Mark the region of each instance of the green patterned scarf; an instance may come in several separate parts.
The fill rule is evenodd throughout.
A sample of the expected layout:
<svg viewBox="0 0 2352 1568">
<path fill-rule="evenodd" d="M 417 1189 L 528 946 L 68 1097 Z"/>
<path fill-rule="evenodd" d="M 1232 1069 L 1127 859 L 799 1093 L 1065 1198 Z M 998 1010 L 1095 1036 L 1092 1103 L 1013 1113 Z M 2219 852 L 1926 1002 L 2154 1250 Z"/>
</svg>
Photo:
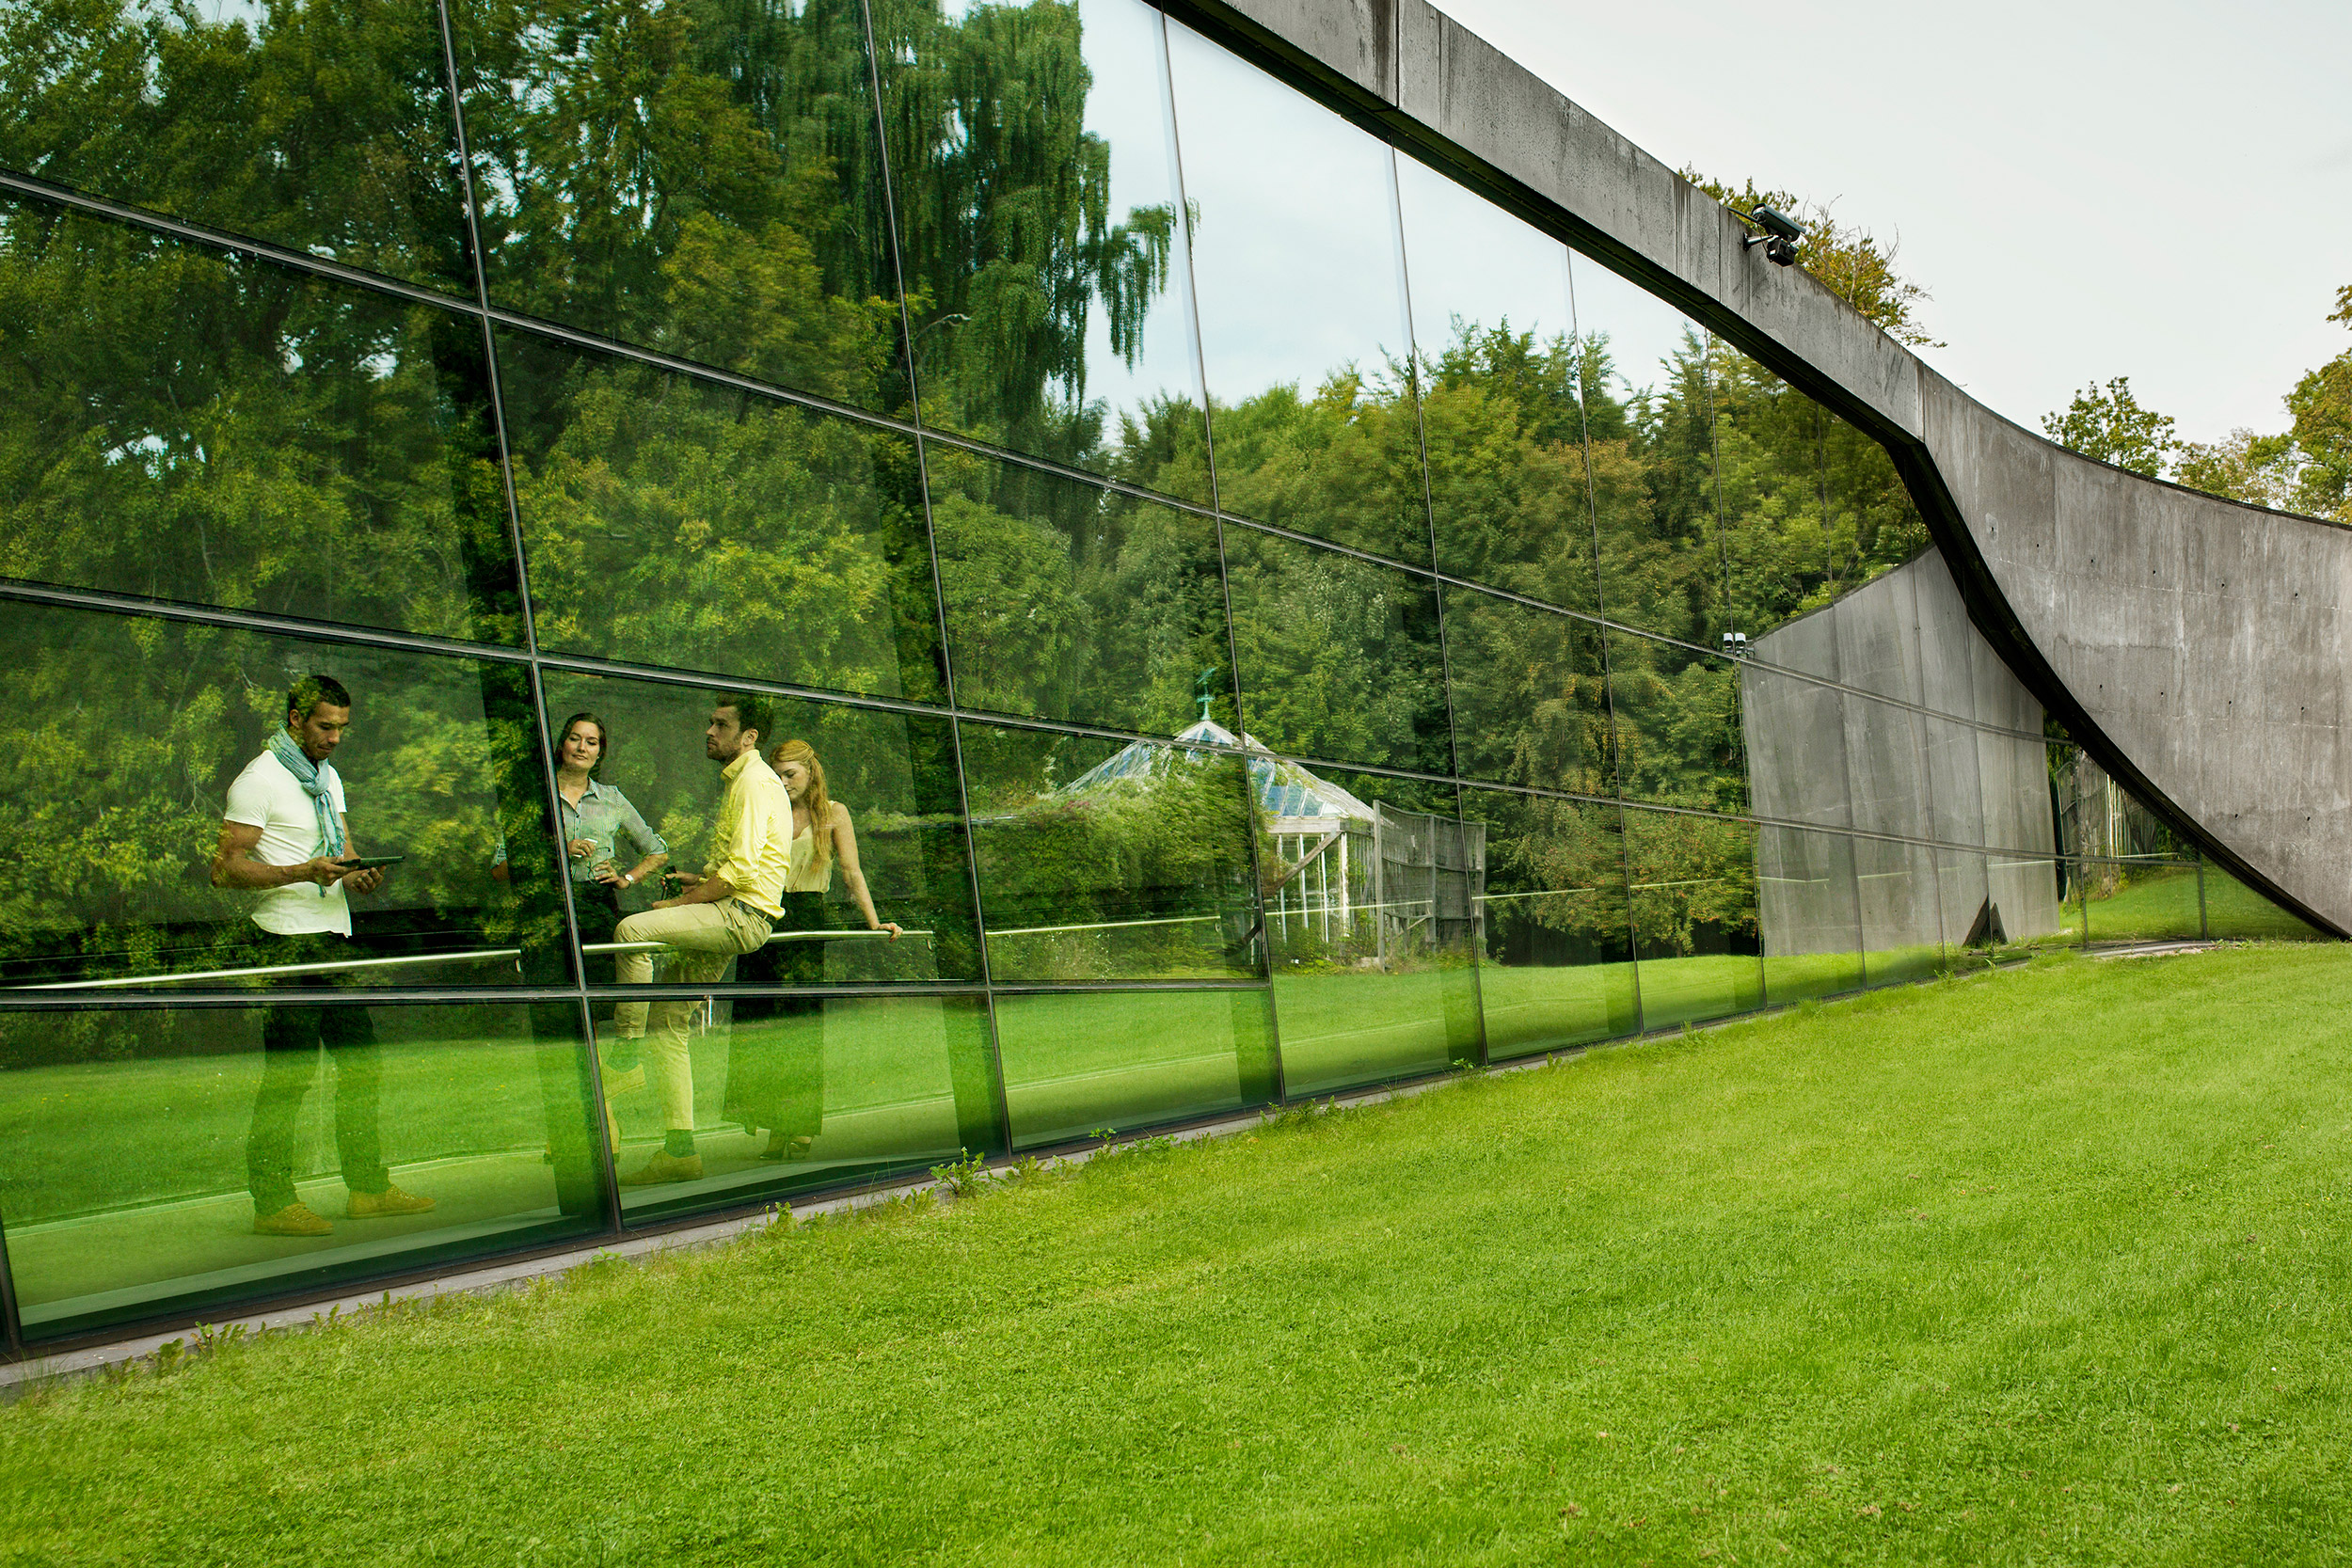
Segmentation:
<svg viewBox="0 0 2352 1568">
<path fill-rule="evenodd" d="M 269 751 L 294 778 L 310 800 L 318 818 L 321 853 L 332 859 L 345 856 L 348 846 L 327 785 L 322 778 L 319 767 L 311 762 L 289 731 L 280 728 L 270 738 Z M 318 889 L 321 897 L 328 896 L 332 888 L 323 885 Z"/>
</svg>

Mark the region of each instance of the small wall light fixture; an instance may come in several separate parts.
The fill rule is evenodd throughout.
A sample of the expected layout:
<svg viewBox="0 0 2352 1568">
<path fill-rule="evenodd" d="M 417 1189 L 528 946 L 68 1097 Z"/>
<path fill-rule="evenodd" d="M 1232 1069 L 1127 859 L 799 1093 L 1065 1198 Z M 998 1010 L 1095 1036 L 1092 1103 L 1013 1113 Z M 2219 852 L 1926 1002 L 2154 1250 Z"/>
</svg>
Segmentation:
<svg viewBox="0 0 2352 1568">
<path fill-rule="evenodd" d="M 1795 243 L 1804 236 L 1801 227 L 1785 214 L 1768 205 L 1757 204 L 1748 215 L 1750 220 L 1764 229 L 1766 232 L 1746 237 L 1743 248 L 1763 245 L 1767 260 L 1783 267 L 1793 264 L 1797 258 Z"/>
<path fill-rule="evenodd" d="M 1725 657 L 1738 658 L 1746 657 L 1748 650 L 1748 640 L 1744 633 L 1727 630 L 1722 634 L 1722 652 Z"/>
</svg>

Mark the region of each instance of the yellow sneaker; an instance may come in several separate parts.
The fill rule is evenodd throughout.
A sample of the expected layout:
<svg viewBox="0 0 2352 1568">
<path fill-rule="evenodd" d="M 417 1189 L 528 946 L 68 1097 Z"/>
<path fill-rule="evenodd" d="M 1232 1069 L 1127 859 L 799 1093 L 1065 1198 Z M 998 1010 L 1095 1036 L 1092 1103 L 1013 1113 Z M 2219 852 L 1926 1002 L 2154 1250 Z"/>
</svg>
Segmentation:
<svg viewBox="0 0 2352 1568">
<path fill-rule="evenodd" d="M 704 1174 L 704 1163 L 699 1154 L 677 1157 L 657 1150 L 644 1165 L 618 1178 L 618 1185 L 629 1187 L 702 1180 Z"/>
<path fill-rule="evenodd" d="M 349 1195 L 348 1217 L 355 1219 L 396 1216 L 426 1212 L 436 1208 L 436 1199 L 406 1193 L 394 1185 L 378 1194 L 367 1194 L 355 1191 Z"/>
<path fill-rule="evenodd" d="M 257 1214 L 253 1227 L 254 1234 L 273 1236 L 315 1237 L 331 1234 L 331 1224 L 301 1202 L 296 1201 L 270 1213 Z"/>
</svg>

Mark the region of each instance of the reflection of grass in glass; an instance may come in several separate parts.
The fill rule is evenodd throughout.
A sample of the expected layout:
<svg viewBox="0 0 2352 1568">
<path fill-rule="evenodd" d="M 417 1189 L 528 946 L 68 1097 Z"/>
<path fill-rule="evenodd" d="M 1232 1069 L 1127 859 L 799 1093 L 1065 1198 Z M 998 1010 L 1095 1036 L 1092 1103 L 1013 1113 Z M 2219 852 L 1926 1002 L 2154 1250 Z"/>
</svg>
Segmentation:
<svg viewBox="0 0 2352 1568">
<path fill-rule="evenodd" d="M 1123 1129 L 1240 1107 L 1265 1078 L 1264 1001 L 1262 991 L 1214 990 L 999 996 L 996 1003 L 1000 1053 L 1016 1144 L 1031 1145 L 1079 1138 L 1103 1126 Z"/>
<path fill-rule="evenodd" d="M 2270 902 L 2218 868 L 2209 865 L 2205 869 L 2205 896 L 2212 935 L 2217 938 L 2295 941 L 2333 941 Z"/>
<path fill-rule="evenodd" d="M 296 1120 L 293 1152 L 297 1195 L 334 1226 L 331 1235 L 311 1239 L 254 1236 L 245 1153 L 263 1057 L 258 1050 L 14 1069 L 0 1074 L 0 1212 L 5 1214 L 11 1269 L 29 1334 L 37 1337 L 152 1313 L 174 1300 L 201 1307 L 335 1277 L 365 1276 L 422 1254 L 446 1256 L 560 1238 L 592 1223 L 596 1201 L 584 1158 L 588 1126 L 577 1046 L 565 1040 L 546 1049 L 512 1037 L 477 1040 L 394 1040 L 382 1045 L 379 1116 L 383 1152 L 396 1183 L 437 1201 L 431 1213 L 388 1219 L 346 1220 L 346 1190 L 336 1175 L 336 1068 L 321 1061 Z M 565 1209 L 557 1171 L 540 1157 L 557 1140 L 569 1152 L 574 1201 Z"/>
<path fill-rule="evenodd" d="M 1386 973 L 1331 968 L 1278 971 L 1274 988 L 1285 1083 L 1292 1095 L 1309 1094 L 1414 1072 L 1438 1070 L 1475 1052 L 1475 983 L 1470 967 L 1456 964 Z"/>
<path fill-rule="evenodd" d="M 2198 874 L 2194 867 L 2163 869 L 2135 874 L 2112 896 L 2089 901 L 2090 936 L 2093 942 L 2200 937 Z M 2215 867 L 2207 866 L 2204 875 L 2204 895 L 2211 937 L 2228 940 L 2323 940 L 2315 930 Z"/>
<path fill-rule="evenodd" d="M 1491 1060 L 1579 1045 L 1634 1031 L 1632 965 L 1622 963 L 1548 966 L 1486 963 L 1478 970 Z"/>
<path fill-rule="evenodd" d="M 1670 959 L 1648 959 L 1638 962 L 1643 1028 L 1653 1030 L 1725 1016 L 1763 1005 L 1760 958 L 1754 955 L 1700 955 Z"/>
<path fill-rule="evenodd" d="M 1862 957 L 1855 951 L 1780 955 L 1767 954 L 1764 964 L 1767 1001 L 1779 1005 L 1861 989 L 1865 982 Z"/>
<path fill-rule="evenodd" d="M 20 1069 L 0 1073 L 0 1217 L 14 1226 L 92 1210 L 209 1193 L 245 1191 L 245 1149 L 262 1059 L 255 1052 Z M 511 1040 L 402 1041 L 384 1045 L 380 1108 L 386 1160 L 394 1165 L 454 1154 L 546 1146 L 548 1133 L 538 1075 L 537 1048 Z M 333 1116 L 335 1068 L 323 1063 L 304 1103 L 297 1154 L 297 1178 L 334 1166 Z"/>
<path fill-rule="evenodd" d="M 0 1411 L 11 1548 L 27 1560 L 191 1560 L 233 1541 L 249 1560 L 382 1559 L 386 1541 L 427 1541 L 447 1560 L 491 1560 L 517 1540 L 594 1541 L 593 1558 L 647 1563 L 707 1558 L 714 1528 L 775 1560 L 924 1560 L 979 1519 L 1011 1521 L 1012 1556 L 1050 1562 L 1164 1560 L 1173 1520 L 1216 1521 L 1207 1560 L 1375 1561 L 1412 1558 L 1436 1538 L 1493 1541 L 1535 1520 L 1570 1559 L 1756 1561 L 1886 1558 L 1957 1565 L 2045 1555 L 2044 1530 L 2090 1562 L 2143 1560 L 2156 1513 L 2177 1560 L 2319 1560 L 2341 1532 L 2328 1513 L 2276 1501 L 2339 1495 L 2352 1306 L 2318 1283 L 2343 1273 L 2336 1205 L 2346 1154 L 2335 1077 L 2314 1071 L 2352 958 L 2300 945 L 2134 964 L 2052 958 L 2026 969 L 1832 1004 L 1668 1045 L 1593 1053 L 1573 1065 L 1106 1161 L 943 1209 L 912 1207 L 634 1266 L 591 1268 L 561 1286 L 249 1345 L 119 1389 L 92 1380 Z M 646 1389 L 684 1409 L 736 1415 L 662 1442 L 716 1445 L 725 1463 L 671 1465 L 659 1507 L 646 1504 Z M 2012 1453 L 1998 1508 L 1986 1503 L 1987 1433 L 2059 1433 L 2060 1459 Z M 1800 1509 L 1767 1507 L 1801 1473 L 1824 1493 Z M 386 1412 L 430 1412 L 405 1437 Z"/>
<path fill-rule="evenodd" d="M 930 997 L 836 999 L 823 1003 L 823 1011 L 734 1022 L 694 1032 L 690 1038 L 696 1129 L 707 1159 L 764 1148 L 765 1133 L 737 1150 L 727 1136 L 739 1132 L 726 1107 L 733 1054 L 739 1050 L 781 1053 L 785 1072 L 803 1071 L 820 1051 L 822 1085 L 823 1153 L 827 1158 L 871 1158 L 896 1149 L 928 1155 L 958 1147 L 950 1033 L 979 1027 L 971 1003 Z M 617 1097 L 613 1105 L 625 1148 L 660 1141 L 663 1129 L 659 1104 L 650 1085 Z"/>
</svg>

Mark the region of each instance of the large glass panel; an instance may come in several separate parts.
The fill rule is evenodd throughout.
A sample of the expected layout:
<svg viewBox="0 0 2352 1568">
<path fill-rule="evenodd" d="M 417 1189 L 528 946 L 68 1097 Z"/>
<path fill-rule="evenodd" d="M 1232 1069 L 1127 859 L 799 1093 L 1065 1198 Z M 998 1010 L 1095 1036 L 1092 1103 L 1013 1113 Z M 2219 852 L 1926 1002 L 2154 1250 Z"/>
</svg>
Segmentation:
<svg viewBox="0 0 2352 1568">
<path fill-rule="evenodd" d="M 541 649 L 845 691 L 939 701 L 945 689 L 918 465 L 913 440 L 884 429 L 518 331 L 501 331 L 498 341 L 516 502 L 528 553 L 537 637 Z"/>
<path fill-rule="evenodd" d="M 903 412 L 907 397 L 862 8 L 852 0 L 813 0 L 801 6 L 673 6 L 640 0 L 587 9 L 538 0 L 453 0 L 451 6 L 490 298 L 506 308 L 861 406 Z"/>
<path fill-rule="evenodd" d="M 2323 941 L 2338 940 L 2277 906 L 2209 861 L 2201 866 L 2206 935 L 2218 940 Z"/>
<path fill-rule="evenodd" d="M 1750 746 L 1779 750 L 1787 740 L 1771 717 L 1775 690 L 1757 687 L 1751 668 L 1740 662 L 1698 653 L 1686 646 L 1613 629 L 1607 636 L 1614 738 L 1623 790 L 1628 799 L 1724 812 L 1746 811 L 1750 786 L 1742 753 Z M 1798 775 L 1811 782 L 1818 774 L 1820 760 L 1807 752 L 1789 760 Z M 1747 706 L 1761 700 L 1765 705 L 1751 716 Z"/>
<path fill-rule="evenodd" d="M 2088 941 L 2103 942 L 2202 937 L 2207 919 L 2194 845 L 2165 822 L 2081 750 L 2070 747 L 2062 752 L 2054 781 L 2066 848 L 2074 858 L 2074 895 L 2084 903 Z"/>
<path fill-rule="evenodd" d="M 1852 816 L 1841 694 L 1836 688 L 1802 678 L 1779 674 L 1755 662 L 1742 662 L 1739 668 L 1741 720 L 1750 800 L 1757 816 L 1780 820 L 1840 828 L 1851 826 Z"/>
<path fill-rule="evenodd" d="M 707 688 L 550 671 L 546 675 L 548 735 L 563 737 L 582 719 L 601 726 L 605 739 L 595 775 L 601 809 L 579 808 L 582 826 L 620 825 L 570 862 L 574 900 L 591 985 L 656 982 L 714 987 L 922 982 L 980 977 L 966 837 L 958 800 L 952 735 L 946 718 L 804 700 L 763 699 Z M 709 937 L 628 927 L 629 919 L 693 910 L 653 911 L 678 895 L 650 875 L 618 888 L 601 867 L 627 877 L 659 836 L 672 873 L 714 871 L 728 854 L 717 836 L 731 791 L 750 789 L 726 738 L 707 735 L 723 696 L 739 699 L 725 709 L 740 727 L 760 732 L 750 752 L 780 773 L 798 758 L 790 847 L 769 932 Z M 558 772 L 559 789 L 586 789 L 577 773 Z M 822 788 L 829 831 L 817 819 L 816 789 Z M 631 822 L 643 822 L 650 836 L 639 840 Z"/>
<path fill-rule="evenodd" d="M 2070 928 L 2079 935 L 2079 890 L 2070 890 L 2067 863 L 2058 857 L 2059 822 L 2053 769 L 2064 772 L 2070 749 L 2044 739 L 2041 706 L 1978 639 L 1971 658 L 1982 669 L 1976 684 L 1979 702 L 1988 699 L 1998 722 L 2027 726 L 2023 732 L 1979 727 L 1972 734 L 1982 825 L 1981 842 L 1993 849 L 1983 860 L 1981 904 L 1970 905 L 1977 892 L 1971 883 L 1957 899 L 1947 877 L 1945 891 L 1947 942 L 1966 940 L 1981 924 L 1984 936 L 2018 942 L 2052 938 Z M 1931 753 L 1932 776 L 1941 787 L 1947 774 L 1945 763 Z M 1955 760 L 1948 770 L 1963 789 L 1969 768 Z"/>
<path fill-rule="evenodd" d="M 1582 359 L 1569 311 L 1567 251 L 1560 244 L 1421 164 L 1400 158 L 1398 175 L 1438 569 L 1571 609 L 1597 610 L 1581 404 Z"/>
<path fill-rule="evenodd" d="M 1854 861 L 1862 911 L 1867 980 L 1872 986 L 1921 978 L 1934 973 L 1942 961 L 1945 944 L 1963 946 L 1968 932 L 1947 932 L 1943 925 L 1937 858 L 1931 847 L 1903 841 L 1858 838 L 1854 842 Z"/>
<path fill-rule="evenodd" d="M 1271 1101 L 1275 1087 L 1274 1031 L 1265 990 L 1256 988 L 997 995 L 994 1007 L 1014 1148 L 1032 1148 L 1229 1112 Z"/>
<path fill-rule="evenodd" d="M 2040 731 L 2040 705 L 1990 653 L 1990 648 L 1972 625 L 1957 585 L 1938 550 L 1931 548 L 1899 573 L 1908 578 L 1916 620 L 1921 686 L 1915 699 L 1935 713 Z M 2006 701 L 1997 702 L 1991 716 L 1977 713 L 1976 671 L 1980 657 L 2007 680 Z"/>
<path fill-rule="evenodd" d="M 170 1313 L 225 1311 L 271 1294 L 335 1288 L 595 1233 L 609 1225 L 578 1010 L 570 1006 L 373 1004 L 308 1000 L 273 1006 L 0 1013 L 0 1147 L 8 1150 L 8 1180 L 0 1185 L 9 1266 L 27 1339 L 57 1338 Z"/>
<path fill-rule="evenodd" d="M 1444 774 L 1453 771 L 1435 579 L 1245 527 L 1226 529 L 1226 549 L 1243 710 L 1251 736 L 1279 752 Z"/>
<path fill-rule="evenodd" d="M 1937 824 L 1933 802 L 1938 792 L 1957 794 L 1965 780 L 1931 781 L 1926 770 L 1926 721 L 1918 712 L 1849 691 L 1840 693 L 1851 825 L 1860 831 L 1900 837 L 1857 839 L 1854 851 L 1869 978 L 1872 984 L 1919 977 L 1935 970 L 1946 940 L 1935 855 L 1922 841 L 1931 836 Z M 1844 605 L 1826 617 L 1835 633 L 1859 623 L 1843 618 Z M 1841 659 L 1847 656 L 1854 640 L 1841 636 Z"/>
<path fill-rule="evenodd" d="M 1719 342 L 1714 351 L 1714 399 L 1734 626 L 1754 641 L 1799 614 L 1849 595 L 1928 547 L 1928 532 L 1884 448 L 1736 349 Z M 1872 679 L 1876 665 L 1858 664 L 1845 677 L 1870 689 L 1910 698 L 1912 693 Z"/>
<path fill-rule="evenodd" d="M 1264 906 L 1285 1086 L 1292 1097 L 1442 1068 L 1478 1053 L 1478 1002 L 1472 965 L 1477 917 L 1485 897 L 1486 827 L 1461 821 L 1454 787 L 1336 769 L 1311 772 L 1295 764 L 1266 764 L 1258 772 L 1260 831 L 1272 845 Z"/>
<path fill-rule="evenodd" d="M 415 282 L 471 294 L 463 203 L 437 14 L 430 6 L 370 3 L 255 5 L 250 3 L 87 5 L 69 0 L 20 0 L 0 9 L 0 165 L 49 181 Z"/>
<path fill-rule="evenodd" d="M 2051 854 L 2030 855 L 2005 849 L 1979 851 L 1941 848 L 1937 852 L 1937 872 L 1944 902 L 1947 960 L 1956 965 L 1982 961 L 1982 956 L 2011 948 L 2073 944 L 2081 942 L 2080 904 L 2071 890 L 2062 893 L 2072 873 L 2066 862 Z"/>
<path fill-rule="evenodd" d="M 827 997 L 804 995 L 666 1003 L 687 1014 L 683 1035 L 664 1043 L 660 1003 L 642 1052 L 643 1079 L 613 1072 L 618 1029 L 599 1024 L 624 1215 L 630 1224 L 673 1220 L 687 1213 L 785 1197 L 797 1191 L 922 1169 L 959 1156 L 1003 1153 L 984 999 L 976 995 Z"/>
<path fill-rule="evenodd" d="M 1138 0 L 1088 0 L 969 5 L 963 0 L 885 0 L 873 8 L 883 45 L 898 224 L 924 420 L 1008 447 L 1208 500 L 1207 466 L 1186 271 L 1180 249 L 1178 191 L 1160 13 Z"/>
<path fill-rule="evenodd" d="M 0 400 L 9 411 L 0 465 L 0 577 L 485 641 L 519 641 L 515 569 L 499 476 L 481 328 L 473 320 L 32 200 L 0 198 Z"/>
<path fill-rule="evenodd" d="M 13 802 L 0 828 L 0 986 L 510 985 L 570 980 L 533 710 L 524 671 L 503 663 L 310 641 L 131 615 L 13 602 L 0 615 L 0 797 Z M 395 856 L 399 863 L 342 877 L 326 859 Z M 514 847 L 520 873 L 499 879 L 500 843 Z M 288 880 L 284 868 L 307 865 L 326 880 Z"/>
<path fill-rule="evenodd" d="M 1234 736 L 1210 722 L 1192 733 L 1193 744 L 1132 743 L 965 722 L 961 727 L 992 977 L 999 983 L 1164 978 L 1227 978 L 1261 975 L 1252 892 L 1252 811 Z"/>
<path fill-rule="evenodd" d="M 1613 620 L 1713 649 L 1721 642 L 1726 564 L 1717 525 L 1706 340 L 1695 325 L 1661 300 L 1580 256 L 1572 263 L 1580 340 L 1578 367 L 1588 421 L 1602 610 Z"/>
<path fill-rule="evenodd" d="M 1464 787 L 1463 811 L 1473 831 L 1483 828 L 1486 875 L 1479 905 L 1479 984 L 1486 1048 L 1491 1061 L 1632 1034 L 1641 1026 L 1629 916 L 1622 813 L 1617 805 Z"/>
<path fill-rule="evenodd" d="M 1751 1010 L 1764 1003 L 1756 879 L 1757 828 L 1752 823 L 1692 814 L 1649 812 L 1629 807 L 1626 810 L 1631 914 L 1644 1028 L 1651 1030 Z"/>
<path fill-rule="evenodd" d="M 2096 861 L 2084 863 L 2088 941 L 2094 942 L 2200 940 L 2207 934 L 2207 915 L 2199 864 L 2194 861 L 2152 857 L 2121 861 Z"/>
<path fill-rule="evenodd" d="M 1421 566 L 1431 554 L 1397 226 L 1392 155 L 1385 145 L 1219 47 L 1171 23 L 1169 43 L 1216 453 L 1217 494 L 1223 509 Z"/>
<path fill-rule="evenodd" d="M 1443 590 L 1450 699 L 1459 768 L 1465 777 L 1593 796 L 1616 792 L 1602 634 L 1597 624 L 1450 584 Z"/>
<path fill-rule="evenodd" d="M 1766 998 L 1774 1006 L 1859 989 L 1864 985 L 1863 934 L 1851 840 L 1843 835 L 1763 824 L 1756 829 L 1756 890 Z"/>
<path fill-rule="evenodd" d="M 1216 522 L 1206 516 L 933 442 L 926 450 L 940 571 L 960 705 L 1169 736 L 1210 715 L 1230 727 L 1234 716 Z"/>
</svg>

